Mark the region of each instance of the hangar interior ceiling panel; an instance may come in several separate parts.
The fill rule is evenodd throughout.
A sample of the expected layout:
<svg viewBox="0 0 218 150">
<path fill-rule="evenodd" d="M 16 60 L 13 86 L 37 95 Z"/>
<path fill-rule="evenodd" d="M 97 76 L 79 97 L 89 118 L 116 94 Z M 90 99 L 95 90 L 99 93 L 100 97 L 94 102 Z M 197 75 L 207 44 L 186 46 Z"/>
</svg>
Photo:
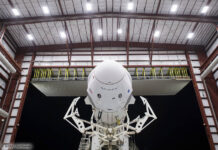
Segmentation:
<svg viewBox="0 0 218 150">
<path fill-rule="evenodd" d="M 92 0 L 92 11 L 88 12 L 86 9 L 86 0 L 43 0 L 37 1 L 33 0 L 27 1 L 18 1 L 12 0 L 14 7 L 18 9 L 21 15 L 15 17 L 11 11 L 12 7 L 8 0 L 2 0 L 0 3 L 0 22 L 8 22 L 7 30 L 12 36 L 18 45 L 18 47 L 24 47 L 50 45 L 55 45 L 66 44 L 66 40 L 59 37 L 59 32 L 68 30 L 67 36 L 70 44 L 77 43 L 90 43 L 90 31 L 92 30 L 93 42 L 112 41 L 127 41 L 127 33 L 129 33 L 129 42 L 151 42 L 151 37 L 153 25 L 155 29 L 160 31 L 160 36 L 154 39 L 154 43 L 186 44 L 191 45 L 201 45 L 206 46 L 208 43 L 210 38 L 216 33 L 216 29 L 211 22 L 204 22 L 180 20 L 163 19 L 145 18 L 136 17 L 144 14 L 157 15 L 181 15 L 187 18 L 194 16 L 202 16 L 201 10 L 207 3 L 207 1 L 201 0 L 175 0 L 178 5 L 178 10 L 174 13 L 170 12 L 171 5 L 175 3 L 171 0 L 166 0 L 162 1 L 158 0 L 133 0 L 134 6 L 133 10 L 129 11 L 127 9 L 128 0 Z M 215 0 L 210 1 L 210 9 L 204 16 L 216 17 L 218 14 L 218 2 Z M 195 37 L 191 40 L 187 40 L 187 34 L 193 31 L 195 29 Z M 47 5 L 51 14 L 47 15 L 43 14 L 42 7 Z M 33 35 L 35 41 L 30 41 L 26 40 L 26 33 Z M 43 17 L 51 18 L 56 17 L 60 19 L 42 20 Z M 102 29 L 102 36 L 98 36 L 97 31 L 98 29 Z M 60 17 L 65 15 L 66 16 L 73 16 L 66 19 Z M 132 17 L 126 17 L 125 13 L 132 14 Z M 117 33 L 117 29 L 122 29 L 122 34 Z M 129 26 L 129 31 L 127 32 Z"/>
</svg>

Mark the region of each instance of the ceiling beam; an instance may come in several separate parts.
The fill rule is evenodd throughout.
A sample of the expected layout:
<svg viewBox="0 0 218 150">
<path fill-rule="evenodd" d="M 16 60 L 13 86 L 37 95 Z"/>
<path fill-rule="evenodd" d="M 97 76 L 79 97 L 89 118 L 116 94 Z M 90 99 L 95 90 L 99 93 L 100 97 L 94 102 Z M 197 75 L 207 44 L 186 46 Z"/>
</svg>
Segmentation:
<svg viewBox="0 0 218 150">
<path fill-rule="evenodd" d="M 203 46 L 199 45 L 195 45 L 177 44 L 159 43 L 154 43 L 153 46 L 154 49 L 165 50 L 203 50 L 206 48 Z M 44 51 L 48 51 L 46 52 L 53 51 L 66 51 L 66 45 L 64 44 L 59 44 L 55 45 L 47 45 L 28 47 L 22 47 L 18 48 L 18 52 L 23 52 Z M 95 42 L 94 47 L 124 47 L 124 49 L 127 45 L 126 41 L 102 41 L 100 42 Z M 90 50 L 92 46 L 90 42 L 86 42 L 88 43 L 77 43 L 69 44 L 69 48 L 75 49 L 80 48 L 90 48 Z M 148 48 L 150 45 L 150 43 L 140 42 L 129 42 L 129 47 L 135 47 L 148 49 Z"/>
<path fill-rule="evenodd" d="M 139 13 L 133 13 L 107 12 L 100 12 L 98 13 L 78 14 L 66 15 L 46 16 L 30 17 L 20 18 L 0 19 L 0 23 L 4 23 L 9 26 L 10 25 L 32 24 L 34 23 L 49 22 L 59 21 L 74 20 L 92 19 L 99 18 L 118 18 L 147 19 L 165 20 L 180 21 L 196 22 L 209 23 L 213 23 L 213 24 L 218 22 L 218 17 L 216 16 L 210 16 L 190 15 L 179 15 L 163 14 L 159 14 Z"/>
<path fill-rule="evenodd" d="M 129 41 L 130 27 L 130 19 L 128 19 L 127 28 L 126 43 L 127 41 L 126 46 L 126 52 L 127 60 L 126 58 L 127 64 L 128 67 L 129 63 L 129 48 L 130 42 Z"/>
<path fill-rule="evenodd" d="M 92 24 L 91 18 L 89 21 L 90 25 L 90 40 L 91 54 L 91 63 L 93 66 L 94 62 L 94 51 L 93 38 Z"/>
</svg>

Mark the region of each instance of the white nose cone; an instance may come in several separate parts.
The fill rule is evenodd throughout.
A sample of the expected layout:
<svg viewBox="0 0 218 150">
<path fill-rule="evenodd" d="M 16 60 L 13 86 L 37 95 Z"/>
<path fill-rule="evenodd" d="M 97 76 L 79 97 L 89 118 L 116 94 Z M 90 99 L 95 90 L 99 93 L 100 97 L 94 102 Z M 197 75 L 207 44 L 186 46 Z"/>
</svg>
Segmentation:
<svg viewBox="0 0 218 150">
<path fill-rule="evenodd" d="M 125 74 L 125 68 L 120 64 L 114 61 L 104 61 L 104 62 L 98 65 L 95 69 L 95 73 L 94 73 L 97 80 L 103 83 L 103 84 L 107 84 L 112 85 L 110 84 L 115 84 L 122 80 Z"/>
<path fill-rule="evenodd" d="M 130 75 L 126 69 L 120 64 L 114 61 L 104 61 L 104 62 L 100 64 L 90 73 L 88 81 L 88 87 L 87 91 L 91 101 L 94 106 L 98 109 L 108 112 L 113 112 L 118 111 L 123 108 L 128 104 L 130 97 L 132 93 L 132 80 Z"/>
</svg>

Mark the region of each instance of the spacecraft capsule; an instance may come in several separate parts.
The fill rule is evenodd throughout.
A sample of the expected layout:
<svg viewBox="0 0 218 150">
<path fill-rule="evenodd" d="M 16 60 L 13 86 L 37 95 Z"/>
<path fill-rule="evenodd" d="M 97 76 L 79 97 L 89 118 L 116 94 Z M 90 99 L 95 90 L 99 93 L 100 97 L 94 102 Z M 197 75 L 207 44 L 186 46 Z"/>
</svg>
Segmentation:
<svg viewBox="0 0 218 150">
<path fill-rule="evenodd" d="M 104 62 L 96 66 L 89 75 L 88 80 L 88 85 L 87 92 L 91 102 L 97 109 L 107 112 L 115 112 L 120 110 L 126 106 L 129 102 L 132 92 L 132 80 L 130 75 L 128 71 L 120 64 L 114 61 L 104 61 Z"/>
</svg>

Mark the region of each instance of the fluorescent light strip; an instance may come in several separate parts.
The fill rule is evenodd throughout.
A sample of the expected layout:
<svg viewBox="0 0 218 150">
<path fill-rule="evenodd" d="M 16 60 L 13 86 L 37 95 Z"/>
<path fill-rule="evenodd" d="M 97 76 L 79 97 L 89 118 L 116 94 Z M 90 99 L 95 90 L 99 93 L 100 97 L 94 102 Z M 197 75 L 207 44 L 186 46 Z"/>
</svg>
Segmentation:
<svg viewBox="0 0 218 150">
<path fill-rule="evenodd" d="M 50 11 L 48 7 L 46 6 L 42 6 L 43 13 L 47 15 L 48 14 L 50 14 Z"/>
<path fill-rule="evenodd" d="M 133 2 L 128 2 L 127 6 L 127 10 L 133 10 L 133 6 L 134 6 Z"/>
<path fill-rule="evenodd" d="M 171 12 L 176 12 L 178 8 L 178 5 L 177 4 L 173 4 L 171 7 Z"/>
<path fill-rule="evenodd" d="M 12 7 L 12 11 L 15 16 L 19 16 L 20 14 L 21 13 L 17 10 L 19 9 L 13 8 Z"/>
<path fill-rule="evenodd" d="M 103 32 L 102 33 L 102 29 L 98 29 L 97 32 L 98 35 L 101 36 L 102 36 Z"/>
<path fill-rule="evenodd" d="M 64 39 L 66 38 L 66 33 L 62 31 L 61 33 L 60 31 L 60 37 Z"/>
<path fill-rule="evenodd" d="M 122 34 L 122 29 L 118 29 L 117 32 L 118 34 Z"/>
<path fill-rule="evenodd" d="M 88 3 L 87 1 L 86 6 L 87 11 L 91 11 L 92 9 L 92 5 L 89 1 Z"/>
<path fill-rule="evenodd" d="M 159 37 L 160 35 L 160 31 L 156 30 L 158 31 L 155 31 L 154 36 L 155 37 Z"/>
<path fill-rule="evenodd" d="M 187 37 L 188 39 L 192 39 L 194 37 L 194 33 L 192 32 L 190 33 L 188 33 Z"/>
<path fill-rule="evenodd" d="M 32 41 L 34 39 L 32 35 L 31 34 L 27 34 L 27 36 L 28 40 Z"/>
<path fill-rule="evenodd" d="M 204 6 L 201 11 L 201 13 L 205 14 L 209 9 L 209 6 Z"/>
</svg>

